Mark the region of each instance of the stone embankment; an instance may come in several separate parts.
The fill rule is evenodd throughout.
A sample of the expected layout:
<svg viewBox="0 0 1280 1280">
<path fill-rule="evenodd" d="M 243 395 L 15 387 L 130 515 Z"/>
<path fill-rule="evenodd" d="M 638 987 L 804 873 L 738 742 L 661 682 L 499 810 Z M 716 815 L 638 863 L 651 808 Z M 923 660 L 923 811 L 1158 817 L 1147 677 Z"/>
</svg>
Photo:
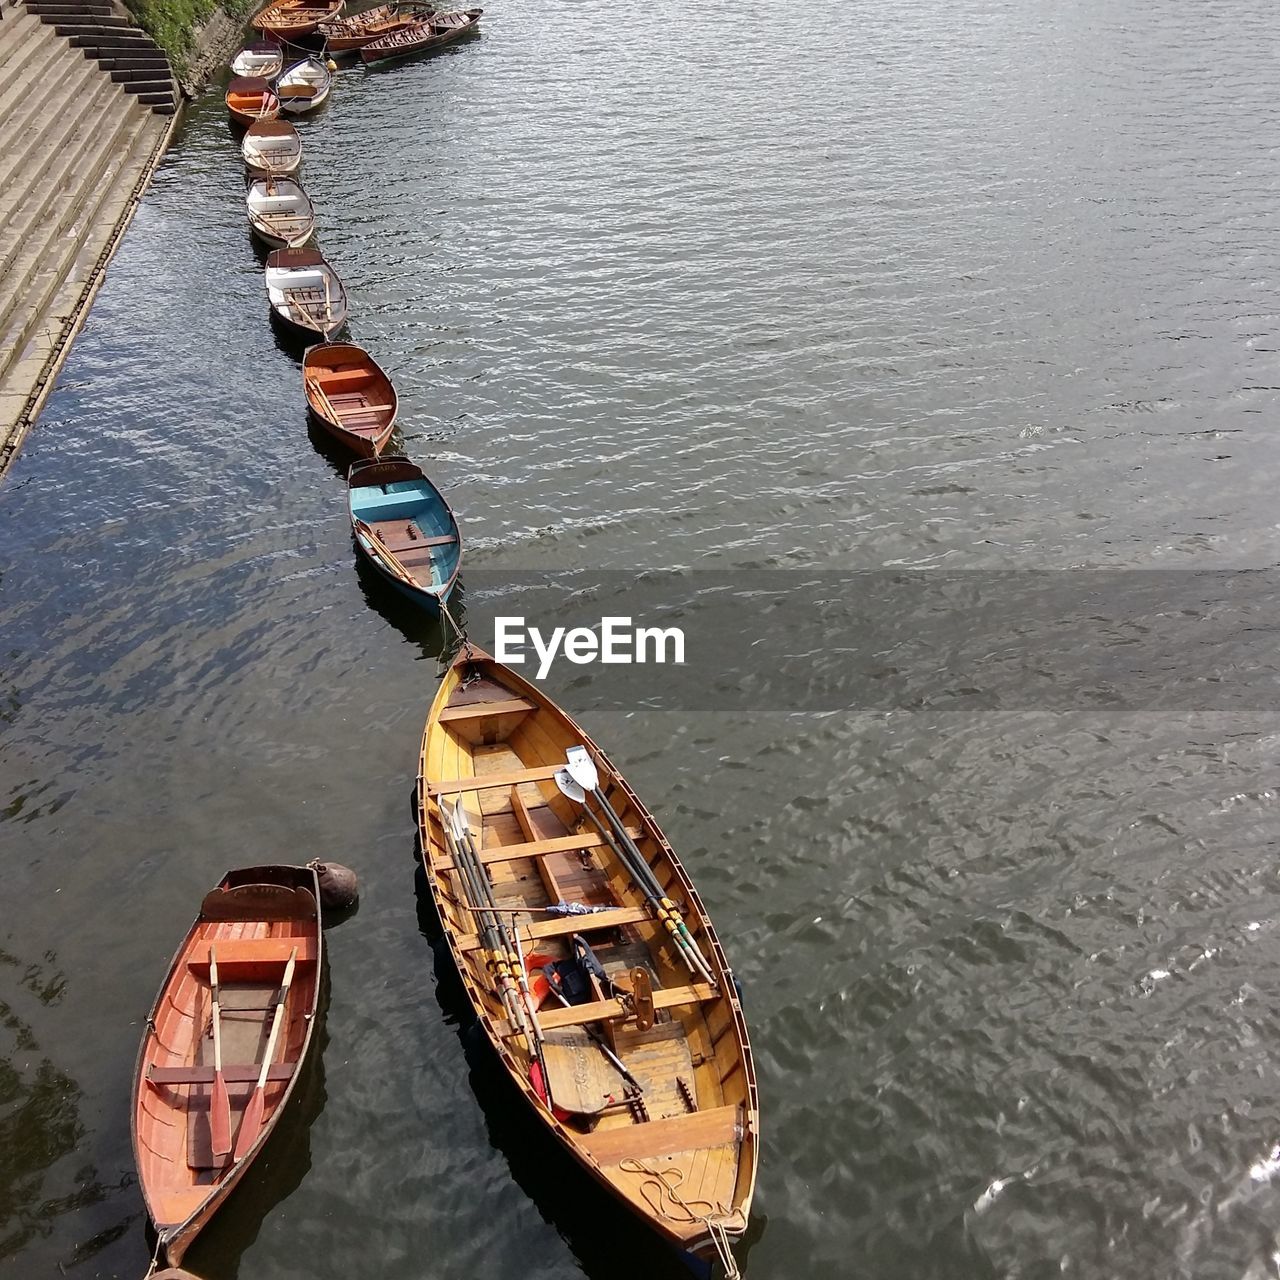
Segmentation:
<svg viewBox="0 0 1280 1280">
<path fill-rule="evenodd" d="M 0 27 L 0 274 L 0 472 L 7 465 L 39 411 L 165 145 L 180 101 L 167 58 L 122 9 L 105 0 L 28 0 L 25 5 L 4 4 Z"/>
</svg>

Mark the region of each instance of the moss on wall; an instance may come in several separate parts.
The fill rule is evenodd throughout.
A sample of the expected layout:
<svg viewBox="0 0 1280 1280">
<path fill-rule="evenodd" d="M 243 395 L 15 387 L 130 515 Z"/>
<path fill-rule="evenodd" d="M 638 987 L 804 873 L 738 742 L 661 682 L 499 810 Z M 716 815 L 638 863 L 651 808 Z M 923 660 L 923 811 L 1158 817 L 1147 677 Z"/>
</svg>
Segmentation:
<svg viewBox="0 0 1280 1280">
<path fill-rule="evenodd" d="M 186 72 L 195 34 L 219 7 L 237 21 L 258 5 L 254 0 L 146 0 L 125 0 L 126 5 L 138 23 L 166 53 L 180 78 Z"/>
</svg>

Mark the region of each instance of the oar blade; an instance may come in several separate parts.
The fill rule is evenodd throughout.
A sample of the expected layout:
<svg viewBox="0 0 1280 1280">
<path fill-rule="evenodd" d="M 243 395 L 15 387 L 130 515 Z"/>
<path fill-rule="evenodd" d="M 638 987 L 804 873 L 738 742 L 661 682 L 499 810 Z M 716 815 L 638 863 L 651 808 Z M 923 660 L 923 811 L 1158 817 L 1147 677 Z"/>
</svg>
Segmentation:
<svg viewBox="0 0 1280 1280">
<path fill-rule="evenodd" d="M 597 790 L 599 781 L 596 767 L 584 746 L 578 745 L 566 749 L 566 766 L 573 781 L 589 793 Z"/>
<path fill-rule="evenodd" d="M 218 1070 L 215 1075 L 210 1106 L 211 1149 L 214 1156 L 224 1156 L 232 1151 L 230 1101 L 226 1082 L 222 1071 Z"/>
<path fill-rule="evenodd" d="M 235 1147 L 234 1157 L 237 1161 L 244 1158 L 257 1140 L 262 1128 L 265 1108 L 265 1091 L 261 1086 L 254 1090 L 245 1109 Z"/>
<path fill-rule="evenodd" d="M 580 805 L 585 803 L 586 794 L 583 788 L 576 783 L 567 767 L 557 770 L 554 776 L 555 784 L 564 795 Z"/>
</svg>

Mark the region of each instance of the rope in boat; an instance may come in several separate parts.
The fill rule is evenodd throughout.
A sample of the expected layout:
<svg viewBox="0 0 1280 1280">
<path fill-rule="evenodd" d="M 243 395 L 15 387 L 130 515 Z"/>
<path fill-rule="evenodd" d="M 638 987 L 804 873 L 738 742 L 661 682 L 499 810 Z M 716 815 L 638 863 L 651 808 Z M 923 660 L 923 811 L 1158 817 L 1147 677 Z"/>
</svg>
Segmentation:
<svg viewBox="0 0 1280 1280">
<path fill-rule="evenodd" d="M 442 598 L 437 598 L 437 602 L 442 614 L 453 630 L 457 638 L 461 643 L 468 657 L 471 655 L 472 649 L 465 628 L 458 623 Z"/>
<path fill-rule="evenodd" d="M 622 1171 L 644 1176 L 639 1188 L 641 1196 L 655 1213 L 676 1222 L 689 1223 L 700 1222 L 706 1228 L 725 1271 L 726 1280 L 740 1280 L 741 1276 L 730 1247 L 724 1220 L 732 1216 L 723 1206 L 704 1199 L 684 1200 L 676 1190 L 684 1181 L 685 1171 L 673 1166 L 660 1171 L 645 1165 L 635 1158 L 626 1158 L 618 1166 Z M 705 1206 L 706 1212 L 698 1212 L 694 1206 Z M 665 1206 L 666 1200 L 670 1202 L 675 1212 Z M 656 1200 L 652 1192 L 654 1186 L 657 1190 Z"/>
</svg>

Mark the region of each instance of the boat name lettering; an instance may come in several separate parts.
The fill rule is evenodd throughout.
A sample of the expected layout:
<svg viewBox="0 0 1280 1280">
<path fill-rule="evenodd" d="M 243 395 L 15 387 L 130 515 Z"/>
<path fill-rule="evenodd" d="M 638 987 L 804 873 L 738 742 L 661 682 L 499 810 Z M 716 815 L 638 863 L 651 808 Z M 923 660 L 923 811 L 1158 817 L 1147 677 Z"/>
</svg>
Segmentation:
<svg viewBox="0 0 1280 1280">
<path fill-rule="evenodd" d="M 685 635 L 681 628 L 636 627 L 630 616 L 610 616 L 602 618 L 598 627 L 555 627 L 547 637 L 538 627 L 529 626 L 523 616 L 498 616 L 494 622 L 495 655 L 499 662 L 522 666 L 526 660 L 526 649 L 531 646 L 538 663 L 536 680 L 544 680 L 559 655 L 577 665 L 649 663 L 682 665 L 685 661 Z"/>
</svg>

